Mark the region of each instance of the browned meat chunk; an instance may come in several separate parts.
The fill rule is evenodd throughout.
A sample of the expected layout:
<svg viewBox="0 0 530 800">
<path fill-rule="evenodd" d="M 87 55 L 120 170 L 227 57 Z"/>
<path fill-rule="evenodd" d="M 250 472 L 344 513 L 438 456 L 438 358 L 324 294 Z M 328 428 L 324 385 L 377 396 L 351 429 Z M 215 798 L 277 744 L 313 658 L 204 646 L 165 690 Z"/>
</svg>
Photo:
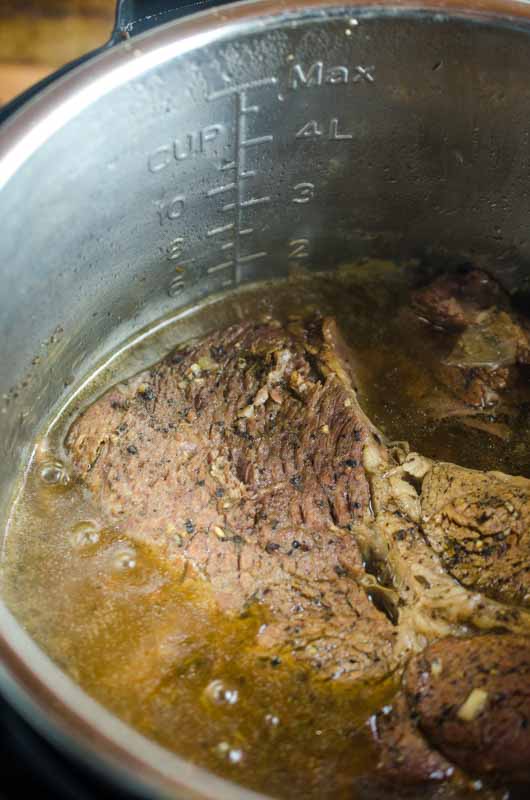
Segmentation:
<svg viewBox="0 0 530 800">
<path fill-rule="evenodd" d="M 392 705 L 386 708 L 371 720 L 371 728 L 380 752 L 378 771 L 384 777 L 402 782 L 440 781 L 449 776 L 460 777 L 452 765 L 457 765 L 469 775 L 514 783 L 530 782 L 530 642 L 526 638 L 515 636 L 486 635 L 467 639 L 450 637 L 433 644 L 409 663 L 403 679 L 403 687 Z"/>
<path fill-rule="evenodd" d="M 511 308 L 508 298 L 497 283 L 485 273 L 473 268 L 469 271 L 440 276 L 429 285 L 414 294 L 413 305 L 417 313 L 432 324 L 449 332 L 459 331 L 451 351 L 437 367 L 437 375 L 456 397 L 469 406 L 488 409 L 496 404 L 504 391 L 512 386 L 516 377 L 518 364 L 528 364 L 530 359 L 530 339 L 524 325 Z"/>
<path fill-rule="evenodd" d="M 501 393 L 512 385 L 516 376 L 517 364 L 526 362 L 528 355 L 528 338 L 520 324 L 516 322 L 505 312 L 494 308 L 481 313 L 474 324 L 468 326 L 458 339 L 452 351 L 439 368 L 439 375 L 451 391 L 469 405 L 483 408 L 492 406 L 499 401 Z"/>
<path fill-rule="evenodd" d="M 423 653 L 412 660 L 405 674 L 405 691 L 412 714 L 428 741 L 454 763 L 460 766 L 473 775 L 493 775 L 497 778 L 517 782 L 530 782 L 530 642 L 526 637 L 487 635 L 467 640 L 452 638 L 434 643 Z"/>
<path fill-rule="evenodd" d="M 440 753 L 431 747 L 418 729 L 417 720 L 412 717 L 407 697 L 404 693 L 399 693 L 391 705 L 387 706 L 369 720 L 369 725 L 378 748 L 379 758 L 377 765 L 377 773 L 387 781 L 394 781 L 399 785 L 444 781 L 454 775 L 454 766 Z"/>
<path fill-rule="evenodd" d="M 473 268 L 451 273 L 445 273 L 435 278 L 429 285 L 413 293 L 413 305 L 419 314 L 432 324 L 448 330 L 462 330 L 477 322 L 481 314 L 487 309 L 498 306 L 503 298 L 503 292 L 499 285 L 486 272 Z"/>
<path fill-rule="evenodd" d="M 505 367 L 499 368 L 484 368 L 457 366 L 441 363 L 437 372 L 438 376 L 451 392 L 465 404 L 478 409 L 490 409 L 498 403 L 502 392 L 509 386 L 511 377 L 509 369 Z"/>
<path fill-rule="evenodd" d="M 423 530 L 434 551 L 439 554 L 445 567 L 462 585 L 483 592 L 496 600 L 530 606 L 530 480 L 493 473 L 483 473 L 449 464 L 433 464 L 423 479 L 421 495 L 421 513 Z"/>
<path fill-rule="evenodd" d="M 325 677 L 350 678 L 387 673 L 394 662 L 395 628 L 383 613 L 377 610 L 354 576 L 362 573 L 362 558 L 348 526 L 361 518 L 368 508 L 369 486 L 361 464 L 363 446 L 377 436 L 357 404 L 334 324 L 317 320 L 305 327 L 298 322 L 287 328 L 274 323 L 234 327 L 177 352 L 147 372 L 105 394 L 73 426 L 66 441 L 76 470 L 113 526 L 134 540 L 150 543 L 178 571 L 191 567 L 208 580 L 220 608 L 237 614 L 255 601 L 270 611 L 270 620 L 261 628 L 258 644 L 275 656 L 309 660 Z"/>
<path fill-rule="evenodd" d="M 483 473 L 433 461 L 414 453 L 394 451 L 392 459 L 382 457 L 381 451 L 372 454 L 367 446 L 363 458 L 371 481 L 374 516 L 359 540 L 372 552 L 379 584 L 388 585 L 390 579 L 396 605 L 399 609 L 400 635 L 415 638 L 414 649 L 421 650 L 426 640 L 456 633 L 466 636 L 470 624 L 485 631 L 502 629 L 522 633 L 530 633 L 530 614 L 527 607 L 530 589 L 530 517 L 528 504 L 530 481 L 497 473 Z"/>
</svg>

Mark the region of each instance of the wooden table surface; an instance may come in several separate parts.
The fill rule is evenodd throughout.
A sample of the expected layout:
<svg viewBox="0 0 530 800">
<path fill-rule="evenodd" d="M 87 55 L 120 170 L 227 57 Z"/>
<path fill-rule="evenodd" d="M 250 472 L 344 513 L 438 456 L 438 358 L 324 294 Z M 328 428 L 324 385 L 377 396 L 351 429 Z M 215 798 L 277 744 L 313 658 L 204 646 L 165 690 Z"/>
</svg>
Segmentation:
<svg viewBox="0 0 530 800">
<path fill-rule="evenodd" d="M 109 37 L 113 24 L 116 0 L 0 0 L 0 105 L 4 103 L 63 64 L 104 43 Z"/>
</svg>

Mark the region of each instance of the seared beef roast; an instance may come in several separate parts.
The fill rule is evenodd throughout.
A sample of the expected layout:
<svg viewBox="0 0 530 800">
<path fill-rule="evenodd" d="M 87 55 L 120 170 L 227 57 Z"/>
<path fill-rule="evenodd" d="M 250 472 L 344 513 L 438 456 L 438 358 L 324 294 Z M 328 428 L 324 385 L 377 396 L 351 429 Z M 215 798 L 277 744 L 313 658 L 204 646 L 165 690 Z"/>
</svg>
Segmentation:
<svg viewBox="0 0 530 800">
<path fill-rule="evenodd" d="M 218 607 L 232 615 L 256 603 L 266 610 L 266 623 L 260 627 L 255 649 L 290 663 L 308 661 L 325 681 L 376 680 L 402 669 L 412 656 L 396 703 L 370 722 L 381 753 L 380 775 L 407 781 L 439 781 L 460 774 L 454 764 L 473 774 L 528 780 L 528 654 L 530 571 L 530 481 L 494 473 L 485 474 L 435 462 L 408 451 L 406 444 L 387 445 L 359 406 L 347 351 L 332 320 L 315 318 L 308 322 L 243 324 L 178 350 L 153 368 L 107 392 L 73 424 L 66 441 L 75 472 L 91 492 L 110 525 L 131 538 L 149 545 L 178 577 L 191 571 L 203 579 Z M 464 325 L 469 309 L 450 309 L 451 325 Z M 508 735 L 507 728 L 517 717 L 519 728 Z"/>
<path fill-rule="evenodd" d="M 378 448 L 378 435 L 358 406 L 333 321 L 315 321 L 306 327 L 296 322 L 286 328 L 274 323 L 237 326 L 177 352 L 151 370 L 107 393 L 74 424 L 67 441 L 75 467 L 114 526 L 133 539 L 149 542 L 178 573 L 191 567 L 208 580 L 220 608 L 238 613 L 251 603 L 262 603 L 272 612 L 256 643 L 274 656 L 308 660 L 326 677 L 360 678 L 382 676 L 395 666 L 397 629 L 372 603 L 360 580 L 363 570 L 361 555 L 349 528 L 369 510 L 369 488 L 361 457 L 367 440 Z"/>
</svg>

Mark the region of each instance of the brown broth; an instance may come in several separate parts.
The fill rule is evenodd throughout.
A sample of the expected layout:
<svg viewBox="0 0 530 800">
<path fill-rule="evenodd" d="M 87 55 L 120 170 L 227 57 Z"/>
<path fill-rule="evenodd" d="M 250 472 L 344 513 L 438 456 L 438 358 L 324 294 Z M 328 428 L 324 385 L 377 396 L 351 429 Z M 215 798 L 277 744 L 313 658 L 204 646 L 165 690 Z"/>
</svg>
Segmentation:
<svg viewBox="0 0 530 800">
<path fill-rule="evenodd" d="M 234 620 L 216 610 L 206 585 L 185 575 L 177 584 L 152 552 L 108 528 L 80 482 L 50 485 L 42 480 L 43 464 L 59 458 L 69 468 L 61 443 L 78 406 L 73 406 L 58 418 L 38 447 L 13 510 L 3 558 L 3 587 L 8 604 L 42 648 L 91 695 L 150 738 L 219 774 L 266 793 L 289 798 L 351 798 L 354 779 L 372 766 L 374 757 L 364 723 L 395 692 L 395 679 L 353 690 L 332 682 L 324 683 L 309 669 L 283 662 L 279 668 L 255 656 L 252 642 L 265 617 L 259 607 Z M 482 418 L 482 428 L 470 427 L 457 416 L 437 420 L 435 414 L 455 403 L 433 377 L 432 364 L 450 349 L 448 338 L 405 311 L 417 268 L 375 262 L 322 277 L 301 277 L 283 284 L 246 290 L 228 301 L 218 300 L 154 329 L 138 343 L 132 342 L 105 373 L 105 379 L 92 382 L 81 401 L 86 404 L 114 382 L 155 362 L 174 346 L 190 337 L 242 319 L 271 313 L 280 318 L 316 310 L 335 315 L 354 353 L 361 400 L 369 415 L 390 439 L 407 440 L 423 454 L 473 467 L 528 475 L 530 393 L 525 385 L 516 386 L 517 407 L 501 417 L 503 439 L 487 427 L 500 421 Z"/>
</svg>

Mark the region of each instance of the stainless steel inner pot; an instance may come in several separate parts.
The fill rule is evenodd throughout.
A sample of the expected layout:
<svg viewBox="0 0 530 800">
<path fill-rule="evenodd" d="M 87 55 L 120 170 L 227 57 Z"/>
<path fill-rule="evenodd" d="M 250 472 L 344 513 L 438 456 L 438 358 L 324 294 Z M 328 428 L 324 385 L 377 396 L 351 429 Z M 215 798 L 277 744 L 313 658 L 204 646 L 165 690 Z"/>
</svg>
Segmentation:
<svg viewBox="0 0 530 800">
<path fill-rule="evenodd" d="M 285 276 L 296 270 L 331 269 L 341 263 L 371 256 L 412 257 L 449 264 L 470 259 L 485 265 L 524 300 L 530 295 L 530 6 L 522 2 L 384 1 L 346 7 L 331 0 L 254 0 L 211 10 L 164 26 L 110 48 L 58 80 L 22 107 L 0 130 L 1 335 L 0 494 L 6 517 L 21 466 L 43 421 L 119 341 L 164 314 L 248 282 Z M 126 727 L 84 695 L 35 646 L 4 607 L 0 607 L 1 690 L 49 738 L 135 789 L 146 786 L 154 796 L 215 798 L 256 796 L 166 753 Z"/>
</svg>

